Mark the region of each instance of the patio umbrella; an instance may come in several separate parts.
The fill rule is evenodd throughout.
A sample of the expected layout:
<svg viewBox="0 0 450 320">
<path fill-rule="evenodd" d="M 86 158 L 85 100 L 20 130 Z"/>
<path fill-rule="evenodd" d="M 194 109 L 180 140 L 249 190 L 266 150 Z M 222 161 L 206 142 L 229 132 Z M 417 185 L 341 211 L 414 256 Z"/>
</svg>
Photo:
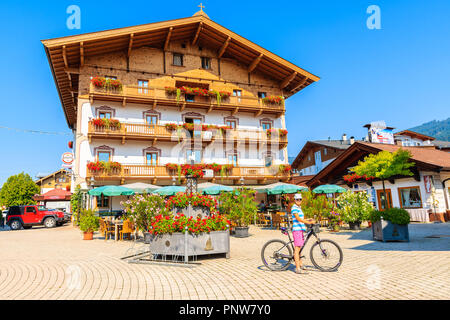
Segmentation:
<svg viewBox="0 0 450 320">
<path fill-rule="evenodd" d="M 165 186 L 167 187 L 162 187 L 151 193 L 154 193 L 165 196 L 169 196 L 174 195 L 179 192 L 186 192 L 186 187 L 176 186 Z"/>
<path fill-rule="evenodd" d="M 291 184 L 279 182 L 276 183 L 270 184 L 265 186 L 255 187 L 254 189 L 260 193 L 275 194 L 288 194 L 300 192 L 308 189 L 307 188 L 293 184 Z"/>
<path fill-rule="evenodd" d="M 327 194 L 342 193 L 346 191 L 346 189 L 336 185 L 323 185 L 318 187 L 317 187 L 314 189 L 313 190 L 314 193 L 323 193 Z"/>
<path fill-rule="evenodd" d="M 112 185 L 107 185 L 109 186 L 104 186 L 93 189 L 89 191 L 88 192 L 89 195 L 96 196 L 101 196 L 102 194 L 105 196 L 111 196 L 130 195 L 134 195 L 135 193 L 133 190 L 125 187 Z"/>
<path fill-rule="evenodd" d="M 149 184 L 137 182 L 138 183 L 134 183 L 122 185 L 122 187 L 125 187 L 131 189 L 136 193 L 139 194 L 150 193 L 162 187 L 159 186 L 150 184 Z"/>
<path fill-rule="evenodd" d="M 104 186 L 93 189 L 88 191 L 88 194 L 92 196 L 100 196 L 102 195 L 111 197 L 112 196 L 117 196 L 126 195 L 124 196 L 134 195 L 135 193 L 133 190 L 125 187 L 112 185 L 107 185 L 109 186 Z M 110 212 L 112 212 L 112 201 L 110 201 Z"/>
<path fill-rule="evenodd" d="M 222 192 L 232 192 L 234 189 L 231 187 L 223 185 L 210 183 L 206 182 L 198 185 L 198 191 L 201 193 L 208 195 L 217 195 L 221 193 Z"/>
</svg>

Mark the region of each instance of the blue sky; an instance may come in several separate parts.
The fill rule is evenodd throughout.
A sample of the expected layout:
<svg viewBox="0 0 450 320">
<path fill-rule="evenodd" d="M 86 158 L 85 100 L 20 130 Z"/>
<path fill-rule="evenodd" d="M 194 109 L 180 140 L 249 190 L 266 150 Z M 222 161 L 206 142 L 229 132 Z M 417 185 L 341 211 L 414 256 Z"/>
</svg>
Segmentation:
<svg viewBox="0 0 450 320">
<path fill-rule="evenodd" d="M 449 118 L 450 32 L 450 1 L 379 0 L 365 1 L 361 0 L 345 1 L 326 0 L 310 1 L 204 1 L 205 11 L 211 19 L 320 77 L 319 81 L 287 100 L 287 127 L 289 131 L 289 155 L 295 156 L 307 140 L 338 138 L 344 133 L 359 139 L 367 134 L 362 126 L 370 121 L 385 120 L 387 124 L 401 130 L 435 119 L 439 120 Z M 97 1 L 13 1 L 0 3 L 0 29 L 2 44 L 0 55 L 0 88 L 1 92 L 0 125 L 14 128 L 69 133 L 41 40 L 52 38 L 192 16 L 198 9 L 199 1 Z M 8 176 L 24 171 L 33 177 L 39 172 L 53 172 L 61 167 L 61 154 L 69 150 L 67 146 L 70 136 L 23 133 L 0 128 L 0 184 L 6 181 Z M 69 30 L 66 26 L 66 8 L 74 3 L 81 8 L 81 30 Z M 378 5 L 381 10 L 381 30 L 369 30 L 366 26 L 368 5 Z"/>
</svg>

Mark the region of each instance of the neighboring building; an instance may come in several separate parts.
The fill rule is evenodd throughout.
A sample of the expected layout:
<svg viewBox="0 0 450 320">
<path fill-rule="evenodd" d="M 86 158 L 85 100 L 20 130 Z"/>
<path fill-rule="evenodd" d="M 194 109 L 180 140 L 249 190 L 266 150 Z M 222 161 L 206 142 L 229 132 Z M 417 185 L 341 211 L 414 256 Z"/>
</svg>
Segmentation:
<svg viewBox="0 0 450 320">
<path fill-rule="evenodd" d="M 41 195 L 51 190 L 56 189 L 70 190 L 71 186 L 71 177 L 66 170 L 61 169 L 53 173 L 43 177 L 34 182 L 40 187 L 40 193 Z"/>
<path fill-rule="evenodd" d="M 383 200 L 384 195 L 381 180 L 366 181 L 362 179 L 348 184 L 342 177 L 350 173 L 349 169 L 354 166 L 367 155 L 377 153 L 383 150 L 393 152 L 401 148 L 411 151 L 412 156 L 411 161 L 416 164 L 411 170 L 414 176 L 397 176 L 385 181 L 386 193 L 389 207 L 399 207 L 407 209 L 413 218 L 421 221 L 450 220 L 450 154 L 433 148 L 415 147 L 408 147 L 390 144 L 377 144 L 365 142 L 356 142 L 342 153 L 324 169 L 307 182 L 308 186 L 312 188 L 324 184 L 336 184 L 345 186 L 354 191 L 364 191 L 368 192 L 377 208 L 384 209 Z M 431 201 L 434 196 L 435 201 Z"/>
<path fill-rule="evenodd" d="M 450 152 L 450 143 L 449 141 L 445 141 L 435 140 L 432 142 L 436 149 L 446 152 Z"/>
<path fill-rule="evenodd" d="M 328 165 L 332 161 L 355 142 L 354 137 L 347 139 L 347 137 L 344 133 L 341 140 L 324 140 L 308 141 L 292 163 L 293 172 L 301 176 L 308 175 L 315 175 Z"/>
<path fill-rule="evenodd" d="M 33 199 L 39 202 L 39 204 L 43 205 L 49 209 L 53 209 L 62 210 L 66 212 L 70 212 L 70 205 L 71 195 L 70 191 L 63 189 L 53 189 L 43 194 L 34 196 Z"/>
<path fill-rule="evenodd" d="M 228 164 L 233 166 L 226 176 L 215 175 L 202 179 L 225 184 L 267 184 L 290 179 L 290 174 L 279 172 L 280 165 L 288 163 L 286 134 L 278 136 L 278 130 L 268 139 L 268 129 L 285 129 L 285 105 L 280 96 L 287 98 L 320 79 L 319 78 L 210 20 L 204 12 L 200 10 L 193 17 L 43 41 L 68 123 L 74 134 L 74 179 L 72 187 L 79 184 L 85 189 L 108 184 L 121 184 L 140 181 L 160 185 L 175 184 L 177 174 L 166 168 L 165 164 Z M 87 168 L 87 164 L 101 160 L 120 163 L 116 169 L 95 171 Z M 165 125 L 169 123 L 198 125 L 184 135 L 176 130 L 172 131 Z M 119 120 L 120 126 L 98 126 L 92 120 L 102 119 Z M 231 128 L 222 137 L 219 130 L 207 130 L 199 125 L 227 126 Z M 106 79 L 111 84 L 108 88 L 92 81 Z M 100 199 L 103 208 L 109 206 L 108 199 Z M 224 94 L 220 100 L 216 92 L 228 92 L 231 96 Z M 214 90 L 214 96 L 201 96 Z M 193 91 L 188 88 L 200 88 Z M 177 90 L 184 87 L 184 92 Z"/>
<path fill-rule="evenodd" d="M 406 146 L 433 146 L 432 142 L 436 139 L 435 138 L 418 133 L 409 130 L 405 130 L 394 134 L 394 138 L 395 142 L 397 145 Z"/>
</svg>

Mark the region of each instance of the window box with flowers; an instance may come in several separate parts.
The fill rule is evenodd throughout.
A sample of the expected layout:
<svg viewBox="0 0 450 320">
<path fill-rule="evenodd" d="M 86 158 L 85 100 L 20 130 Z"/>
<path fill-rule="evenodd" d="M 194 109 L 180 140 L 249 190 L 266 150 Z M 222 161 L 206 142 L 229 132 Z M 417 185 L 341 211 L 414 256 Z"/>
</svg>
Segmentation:
<svg viewBox="0 0 450 320">
<path fill-rule="evenodd" d="M 276 134 L 278 133 L 278 137 L 286 137 L 288 133 L 289 132 L 285 129 L 279 129 L 271 128 L 266 130 L 267 137 L 270 138 Z"/>
<path fill-rule="evenodd" d="M 119 174 L 121 170 L 122 166 L 119 162 L 105 161 L 98 161 L 94 162 L 88 162 L 87 164 L 87 168 L 90 173 L 95 175 L 96 174 L 103 174 L 112 175 Z"/>
<path fill-rule="evenodd" d="M 122 84 L 120 80 L 112 79 L 96 76 L 91 79 L 91 83 L 93 84 L 96 89 L 102 89 L 107 92 L 116 93 L 120 93 L 122 90 Z"/>
<path fill-rule="evenodd" d="M 280 96 L 269 96 L 261 99 L 264 105 L 284 105 L 284 97 Z"/>
<path fill-rule="evenodd" d="M 107 130 L 116 131 L 120 130 L 122 126 L 121 125 L 120 121 L 116 119 L 97 118 L 90 120 L 90 123 L 94 126 L 96 131 L 102 131 L 106 129 Z"/>
<path fill-rule="evenodd" d="M 280 164 L 279 167 L 279 174 L 288 174 L 290 173 L 292 169 L 291 165 L 287 164 L 289 165 Z"/>
<path fill-rule="evenodd" d="M 210 97 L 216 101 L 217 105 L 219 105 L 223 102 L 221 101 L 227 101 L 231 95 L 231 92 L 223 91 L 211 90 L 207 93 L 209 93 Z"/>
</svg>

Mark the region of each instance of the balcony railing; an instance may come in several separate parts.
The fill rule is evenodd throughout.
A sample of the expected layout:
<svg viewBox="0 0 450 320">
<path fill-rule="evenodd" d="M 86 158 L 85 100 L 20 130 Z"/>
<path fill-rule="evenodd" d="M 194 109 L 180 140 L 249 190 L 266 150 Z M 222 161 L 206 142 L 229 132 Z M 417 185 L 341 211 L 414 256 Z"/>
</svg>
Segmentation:
<svg viewBox="0 0 450 320">
<path fill-rule="evenodd" d="M 183 130 L 179 135 L 176 130 L 174 131 L 168 130 L 164 125 L 142 124 L 120 123 L 120 128 L 114 127 L 99 126 L 95 125 L 91 122 L 89 122 L 88 131 L 88 136 L 91 137 L 103 138 L 132 139 L 140 140 L 155 139 L 167 141 L 179 141 L 188 135 L 183 135 Z M 237 130 L 229 129 L 223 134 L 221 130 L 216 130 L 199 131 L 202 141 L 206 143 L 216 141 L 227 141 L 227 140 L 244 142 L 249 141 L 256 141 L 274 144 L 278 143 L 280 148 L 284 148 L 288 142 L 286 134 L 285 136 L 272 135 L 270 138 L 264 130 Z"/>
<path fill-rule="evenodd" d="M 93 177 L 102 179 L 109 178 L 138 178 L 161 179 L 171 179 L 178 176 L 176 170 L 170 170 L 163 166 L 162 166 L 127 164 L 122 164 L 120 169 L 112 169 L 108 171 L 91 171 L 87 168 L 87 178 Z M 259 166 L 249 167 L 241 167 L 239 166 L 231 168 L 225 175 L 221 176 L 220 173 L 214 173 L 214 177 L 205 177 L 204 180 L 221 179 L 227 179 L 238 180 L 242 177 L 252 179 L 287 179 L 290 177 L 290 173 L 280 173 L 278 170 L 278 166 L 266 167 Z"/>
<path fill-rule="evenodd" d="M 145 103 L 158 101 L 166 105 L 196 107 L 211 109 L 223 110 L 257 112 L 273 113 L 277 114 L 284 113 L 285 109 L 284 105 L 272 104 L 265 104 L 261 98 L 250 96 L 232 96 L 225 98 L 219 104 L 215 97 L 205 96 L 194 96 L 193 100 L 187 99 L 183 93 L 177 98 L 176 94 L 169 94 L 164 87 L 142 87 L 134 85 L 124 85 L 119 89 L 96 87 L 91 82 L 89 92 L 91 99 L 100 98 L 105 100 L 120 101 L 124 103 L 128 102 Z"/>
</svg>

